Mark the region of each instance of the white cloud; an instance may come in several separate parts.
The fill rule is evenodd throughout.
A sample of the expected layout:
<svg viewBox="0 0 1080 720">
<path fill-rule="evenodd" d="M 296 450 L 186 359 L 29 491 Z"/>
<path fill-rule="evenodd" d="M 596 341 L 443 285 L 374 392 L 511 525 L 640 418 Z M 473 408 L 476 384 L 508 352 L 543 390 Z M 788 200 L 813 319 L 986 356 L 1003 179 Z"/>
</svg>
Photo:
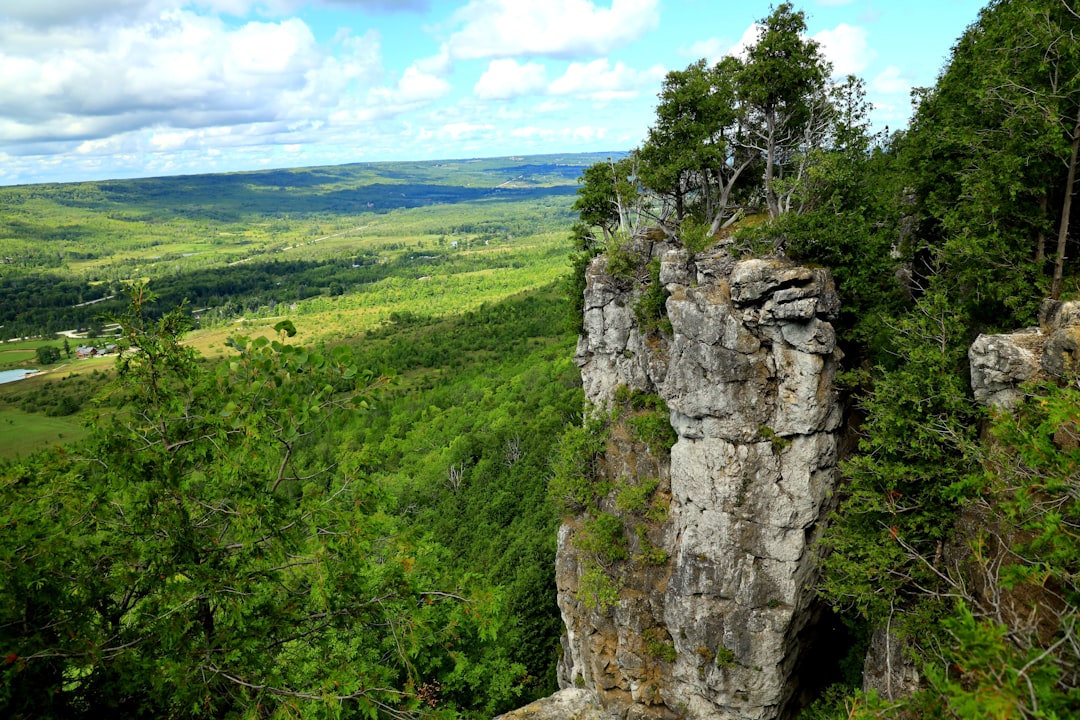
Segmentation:
<svg viewBox="0 0 1080 720">
<path fill-rule="evenodd" d="M 262 148 L 322 141 L 349 143 L 358 126 L 375 133 L 370 124 L 423 107 L 448 94 L 449 82 L 415 64 L 386 86 L 381 61 L 381 38 L 374 30 L 360 36 L 339 33 L 328 46 L 320 48 L 307 24 L 297 17 L 275 21 L 225 22 L 221 17 L 168 8 L 154 17 L 140 17 L 116 24 L 107 32 L 87 24 L 54 25 L 14 22 L 0 15 L 0 142 L 8 153 L 32 158 L 70 150 L 87 157 L 122 151 L 163 154 L 205 150 L 212 145 Z M 105 4 L 120 8 L 126 0 L 105 0 Z"/>
<path fill-rule="evenodd" d="M 753 46 L 757 43 L 760 30 L 762 26 L 757 23 L 753 23 L 748 26 L 734 46 L 728 49 L 725 54 L 744 59 L 746 58 L 747 49 Z"/>
<path fill-rule="evenodd" d="M 545 113 L 560 112 L 571 107 L 570 103 L 560 99 L 548 99 L 535 106 L 534 110 L 539 113 Z"/>
<path fill-rule="evenodd" d="M 469 4 L 454 14 L 453 24 L 462 26 L 448 41 L 448 51 L 454 59 L 481 59 L 503 57 L 541 56 L 566 58 L 603 55 L 640 37 L 657 25 L 659 14 L 659 0 L 612 0 L 610 8 L 600 7 L 589 0 L 470 0 Z"/>
<path fill-rule="evenodd" d="M 556 131 L 548 128 L 543 128 L 532 126 L 514 128 L 509 134 L 513 137 L 525 139 L 533 139 L 537 138 L 546 139 L 554 137 L 557 134 Z"/>
<path fill-rule="evenodd" d="M 681 55 L 695 61 L 704 58 L 710 65 L 714 64 L 722 57 L 727 54 L 730 47 L 730 43 L 720 38 L 713 37 L 695 42 L 688 48 L 680 51 Z"/>
<path fill-rule="evenodd" d="M 876 52 L 867 44 L 868 34 L 865 28 L 841 23 L 832 29 L 822 30 L 812 37 L 820 44 L 822 53 L 832 63 L 835 76 L 846 76 L 850 74 L 857 74 L 866 68 L 876 56 Z"/>
<path fill-rule="evenodd" d="M 602 101 L 635 97 L 641 88 L 658 83 L 665 75 L 665 69 L 660 65 L 641 71 L 628 67 L 621 60 L 612 67 L 606 57 L 586 63 L 575 62 L 570 64 L 563 76 L 553 81 L 549 87 L 549 92 L 554 95 L 567 95 L 582 96 Z"/>
<path fill-rule="evenodd" d="M 320 58 L 310 29 L 297 18 L 277 23 L 251 22 L 231 30 L 220 19 L 173 11 L 153 20 L 117 27 L 105 36 L 86 28 L 29 29 L 0 23 L 0 97 L 0 140 L 87 139 L 160 123 L 187 128 L 274 119 L 280 113 L 279 97 L 283 93 L 304 88 L 307 72 L 317 66 Z"/>
<path fill-rule="evenodd" d="M 445 80 L 411 66 L 405 70 L 395 89 L 386 93 L 377 90 L 376 94 L 383 94 L 395 103 L 408 105 L 423 104 L 445 96 L 450 91 L 450 84 Z"/>
<path fill-rule="evenodd" d="M 40 0 L 0 0 L 0 18 L 23 25 L 37 28 L 100 22 L 108 18 L 119 15 L 126 17 L 141 16 L 145 13 L 155 14 L 161 10 L 179 4 L 168 0 L 164 2 L 153 2 L 146 0 Z"/>
<path fill-rule="evenodd" d="M 493 125 L 487 124 L 477 124 L 465 122 L 446 123 L 437 131 L 440 136 L 457 141 L 468 139 L 474 139 L 478 136 L 488 135 L 495 129 Z"/>
<path fill-rule="evenodd" d="M 530 62 L 523 65 L 512 59 L 496 59 L 491 62 L 474 87 L 474 94 L 480 99 L 508 99 L 542 92 L 547 85 L 546 70 L 542 63 Z"/>
<path fill-rule="evenodd" d="M 890 65 L 881 72 L 869 83 L 868 90 L 873 93 L 890 94 L 906 94 L 910 92 L 911 87 L 911 83 L 903 77 L 900 69 L 895 66 Z"/>
<path fill-rule="evenodd" d="M 607 129 L 602 127 L 586 126 L 580 126 L 575 128 L 565 130 L 563 134 L 573 141 L 579 143 L 590 143 L 604 138 L 607 134 Z"/>
</svg>

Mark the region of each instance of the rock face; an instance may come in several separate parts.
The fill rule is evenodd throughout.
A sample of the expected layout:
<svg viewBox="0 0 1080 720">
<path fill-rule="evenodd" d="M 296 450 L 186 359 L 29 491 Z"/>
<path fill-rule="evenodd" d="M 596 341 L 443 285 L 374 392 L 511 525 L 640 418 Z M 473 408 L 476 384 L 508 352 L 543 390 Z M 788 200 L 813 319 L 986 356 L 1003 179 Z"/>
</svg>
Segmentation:
<svg viewBox="0 0 1080 720">
<path fill-rule="evenodd" d="M 599 704 L 594 694 L 584 689 L 572 688 L 562 690 L 549 697 L 543 698 L 523 707 L 497 717 L 493 720 L 614 720 L 614 716 L 607 713 Z"/>
<path fill-rule="evenodd" d="M 975 399 L 986 405 L 1009 409 L 1022 398 L 1019 386 L 1026 381 L 1057 378 L 1080 369 L 1080 302 L 1066 302 L 1046 301 L 1040 311 L 1040 325 L 1006 334 L 981 334 L 969 349 L 972 387 Z"/>
<path fill-rule="evenodd" d="M 678 438 L 667 457 L 655 456 L 616 436 L 608 441 L 604 471 L 613 476 L 656 474 L 669 508 L 665 519 L 647 535 L 667 561 L 612 570 L 620 584 L 619 600 L 612 608 L 588 607 L 581 596 L 582 553 L 575 541 L 582 524 L 571 518 L 560 530 L 557 564 L 558 600 L 566 628 L 560 686 L 592 691 L 606 709 L 621 718 L 712 718 L 764 720 L 786 716 L 797 687 L 792 673 L 804 643 L 802 632 L 811 619 L 815 561 L 811 547 L 820 531 L 837 478 L 837 433 L 842 415 L 832 383 L 839 356 L 831 321 L 840 306 L 828 271 L 801 267 L 780 259 L 734 259 L 721 247 L 691 258 L 686 251 L 640 239 L 631 251 L 660 261 L 670 331 L 644 331 L 635 319 L 634 306 L 647 273 L 633 279 L 612 277 L 602 256 L 589 267 L 583 332 L 576 355 L 588 401 L 598 408 L 610 407 L 620 385 L 662 396 Z"/>
</svg>

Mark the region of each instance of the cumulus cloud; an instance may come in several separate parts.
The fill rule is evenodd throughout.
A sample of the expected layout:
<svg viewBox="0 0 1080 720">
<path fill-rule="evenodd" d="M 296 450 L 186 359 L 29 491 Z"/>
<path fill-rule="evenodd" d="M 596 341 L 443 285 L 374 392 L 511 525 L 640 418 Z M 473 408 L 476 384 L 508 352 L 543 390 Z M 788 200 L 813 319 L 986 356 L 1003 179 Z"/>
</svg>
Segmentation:
<svg viewBox="0 0 1080 720">
<path fill-rule="evenodd" d="M 589 0 L 472 0 L 453 16 L 452 25 L 461 27 L 451 35 L 447 45 L 450 55 L 456 59 L 483 59 L 505 57 L 538 56 L 566 58 L 603 55 L 640 37 L 657 25 L 659 13 L 658 0 L 612 0 L 611 8 L 599 7 Z"/>
<path fill-rule="evenodd" d="M 911 83 L 903 77 L 900 69 L 895 66 L 890 65 L 873 78 L 869 85 L 870 92 L 884 94 L 905 94 L 909 92 L 911 88 Z"/>
<path fill-rule="evenodd" d="M 121 15 L 129 18 L 155 14 L 168 7 L 176 7 L 180 4 L 174 0 L 95 0 L 91 2 L 84 0 L 0 0 L 0 17 L 8 22 L 36 28 L 87 23 L 95 23 L 114 16 Z"/>
<path fill-rule="evenodd" d="M 430 6 L 430 0 L 323 0 L 323 4 L 332 6 L 359 7 L 369 11 L 378 12 L 400 12 L 421 13 L 427 11 Z"/>
<path fill-rule="evenodd" d="M 439 128 L 437 134 L 442 137 L 457 141 L 472 139 L 490 134 L 495 129 L 493 125 L 487 124 L 477 124 L 466 122 L 455 122 L 446 124 Z"/>
<path fill-rule="evenodd" d="M 374 30 L 359 36 L 341 33 L 327 46 L 319 46 L 307 24 L 300 17 L 228 23 L 221 16 L 172 8 L 151 16 L 128 17 L 111 25 L 108 33 L 89 23 L 36 24 L 0 16 L 0 140 L 9 154 L 28 156 L 75 151 L 85 156 L 134 152 L 170 153 L 194 148 L 260 146 L 267 143 L 296 144 L 356 131 L 357 126 L 414 110 L 445 96 L 451 88 L 445 79 L 416 63 L 388 83 L 381 62 L 381 38 Z M 67 0 L 43 0 L 42 18 L 65 9 Z M 123 9 L 130 0 L 101 0 L 97 8 Z M 220 5 L 232 0 L 210 0 Z"/>
<path fill-rule="evenodd" d="M 174 10 L 157 19 L 117 28 L 106 37 L 87 29 L 69 28 L 27 32 L 0 25 L 0 96 L 6 98 L 0 106 L 0 140 L 39 135 L 58 137 L 87 138 L 156 122 L 192 127 L 276 117 L 278 93 L 303 87 L 306 73 L 318 64 L 318 55 L 310 29 L 297 18 L 274 23 L 252 22 L 231 30 L 219 19 Z M 25 51 L 29 39 L 36 40 L 36 51 Z"/>
<path fill-rule="evenodd" d="M 546 70 L 544 64 L 533 62 L 521 64 L 512 59 L 498 59 L 492 61 L 474 87 L 474 95 L 481 99 L 508 99 L 542 92 L 547 85 Z"/>
<path fill-rule="evenodd" d="M 395 87 L 387 89 L 378 89 L 372 92 L 373 96 L 385 100 L 388 104 L 398 106 L 418 106 L 445 96 L 450 91 L 450 85 L 445 79 L 425 72 L 411 65 L 403 74 Z"/>
<path fill-rule="evenodd" d="M 748 48 L 756 45 L 762 26 L 755 22 L 750 25 L 746 28 L 737 42 L 727 50 L 725 54 L 745 59 Z"/>
<path fill-rule="evenodd" d="M 570 64 L 563 76 L 553 81 L 549 87 L 549 92 L 554 95 L 571 95 L 588 97 L 599 101 L 631 98 L 636 96 L 642 87 L 653 85 L 661 80 L 665 74 L 665 69 L 660 65 L 641 71 L 630 68 L 620 61 L 612 67 L 606 57 L 586 63 L 575 62 Z"/>
<path fill-rule="evenodd" d="M 844 76 L 861 72 L 875 59 L 877 53 L 868 45 L 868 34 L 865 28 L 841 23 L 834 28 L 820 31 L 812 37 L 820 44 L 822 53 L 832 63 L 835 76 Z"/>
<path fill-rule="evenodd" d="M 732 44 L 720 38 L 713 37 L 704 40 L 700 40 L 695 42 L 687 48 L 679 50 L 681 55 L 694 61 L 704 58 L 710 65 L 715 63 L 727 53 Z"/>
</svg>

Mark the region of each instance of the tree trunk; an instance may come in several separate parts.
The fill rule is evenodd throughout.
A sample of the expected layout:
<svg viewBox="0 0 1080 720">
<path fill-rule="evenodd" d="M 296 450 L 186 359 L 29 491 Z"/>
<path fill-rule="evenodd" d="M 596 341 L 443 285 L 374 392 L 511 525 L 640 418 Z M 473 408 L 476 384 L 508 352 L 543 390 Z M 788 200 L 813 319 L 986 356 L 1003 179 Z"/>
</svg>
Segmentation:
<svg viewBox="0 0 1080 720">
<path fill-rule="evenodd" d="M 1058 300 L 1061 294 L 1066 245 L 1067 240 L 1078 157 L 1080 150 L 1080 107 L 1078 107 L 1076 125 L 1073 130 L 1071 155 L 1068 170 L 1065 196 L 1063 201 L 1062 212 L 1059 229 L 1051 296 L 1053 300 Z"/>
<path fill-rule="evenodd" d="M 1048 207 L 1049 193 L 1045 190 L 1039 199 L 1040 221 L 1040 225 L 1037 232 L 1036 241 L 1035 262 L 1039 269 L 1040 275 L 1043 270 L 1043 266 L 1045 262 L 1045 253 L 1046 233 L 1044 228 L 1043 221 L 1046 217 Z"/>
<path fill-rule="evenodd" d="M 766 112 L 767 129 L 765 181 L 765 195 L 770 218 L 776 218 L 780 214 L 777 200 L 773 186 L 776 146 L 776 122 L 775 111 L 771 109 Z"/>
</svg>

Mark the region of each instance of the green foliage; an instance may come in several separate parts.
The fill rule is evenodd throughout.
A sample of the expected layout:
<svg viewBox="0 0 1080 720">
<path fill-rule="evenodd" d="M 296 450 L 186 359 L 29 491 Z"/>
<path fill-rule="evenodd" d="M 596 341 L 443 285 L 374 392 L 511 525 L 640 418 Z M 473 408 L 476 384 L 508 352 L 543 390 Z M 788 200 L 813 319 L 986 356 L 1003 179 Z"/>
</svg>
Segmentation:
<svg viewBox="0 0 1080 720">
<path fill-rule="evenodd" d="M 660 627 L 652 627 L 642 631 L 642 638 L 644 642 L 646 651 L 651 657 L 662 660 L 669 663 L 674 662 L 677 657 L 677 651 L 669 633 L 666 628 Z"/>
<path fill-rule="evenodd" d="M 38 363 L 42 365 L 50 365 L 59 361 L 61 357 L 59 349 L 56 346 L 47 345 L 36 348 L 36 358 Z"/>
<path fill-rule="evenodd" d="M 188 322 L 178 311 L 151 322 L 141 312 L 146 292 L 134 289 L 132 312 L 119 319 L 124 331 L 113 400 L 124 411 L 99 419 L 99 430 L 77 455 L 49 454 L 9 469 L 3 479 L 5 532 L 19 537 L 4 548 L 5 578 L 0 592 L 4 646 L 9 653 L 0 700 L 8 715 L 68 715 L 76 711 L 204 717 L 286 712 L 311 705 L 313 713 L 365 712 L 365 708 L 416 709 L 417 657 L 444 658 L 446 644 L 471 632 L 483 635 L 486 611 L 443 584 L 430 550 L 411 541 L 385 513 L 383 493 L 344 456 L 322 463 L 310 454 L 312 429 L 325 425 L 334 413 L 366 405 L 375 378 L 351 364 L 345 347 L 328 352 L 262 339 L 233 341 L 238 355 L 215 368 L 204 365 L 180 341 Z"/>
<path fill-rule="evenodd" d="M 683 70 L 670 71 L 665 78 L 659 97 L 656 121 L 639 153 L 642 183 L 662 199 L 663 204 L 674 209 L 676 221 L 682 224 L 696 212 L 704 219 L 704 227 L 719 226 L 731 213 L 730 203 L 738 193 L 737 183 L 756 158 L 746 132 L 746 109 L 741 102 L 736 80 L 742 68 L 741 60 L 729 56 L 713 67 L 707 67 L 704 59 L 693 63 Z"/>
<path fill-rule="evenodd" d="M 684 220 L 679 226 L 679 239 L 687 250 L 693 254 L 701 253 L 715 241 L 715 237 L 710 234 L 710 225 L 691 217 Z"/>
<path fill-rule="evenodd" d="M 714 662 L 718 668 L 728 668 L 735 667 L 736 664 L 734 651 L 722 645 L 717 648 Z"/>
<path fill-rule="evenodd" d="M 653 455 L 658 457 L 669 454 L 671 448 L 677 440 L 677 435 L 670 423 L 670 411 L 660 395 L 648 393 L 636 388 L 632 389 L 624 385 L 617 388 L 614 397 L 615 403 L 622 406 L 621 418 L 630 428 L 634 437 L 645 445 Z"/>
<path fill-rule="evenodd" d="M 606 568 L 629 557 L 627 550 L 627 543 L 621 518 L 611 513 L 600 512 L 596 516 L 587 518 L 583 523 L 580 531 L 574 535 L 574 543 L 578 550 L 592 557 L 597 563 Z"/>
<path fill-rule="evenodd" d="M 642 514 L 648 510 L 652 496 L 659 484 L 659 480 L 655 478 L 648 478 L 635 483 L 621 477 L 616 486 L 615 503 L 617 508 L 625 513 Z"/>
<path fill-rule="evenodd" d="M 624 236 L 613 236 L 606 249 L 607 264 L 606 271 L 615 278 L 621 280 L 632 280 L 636 279 L 641 263 L 641 258 L 626 248 L 628 238 Z"/>
<path fill-rule="evenodd" d="M 579 596 L 586 608 L 597 608 L 603 611 L 611 611 L 618 603 L 620 598 L 618 586 L 608 573 L 599 564 L 585 563 L 582 575 L 579 581 Z"/>
<path fill-rule="evenodd" d="M 637 536 L 639 551 L 634 557 L 635 562 L 642 563 L 646 565 L 658 566 L 662 566 L 666 564 L 670 555 L 661 548 L 655 547 L 648 538 L 648 526 L 644 524 L 639 524 L 634 529 L 635 535 Z M 656 522 L 656 521 L 649 517 L 651 521 Z"/>
<path fill-rule="evenodd" d="M 785 437 L 777 435 L 773 429 L 765 425 L 761 425 L 758 429 L 758 437 L 762 440 L 770 443 L 774 452 L 778 454 L 791 445 L 791 441 Z"/>
<path fill-rule="evenodd" d="M 661 332 L 670 336 L 672 331 L 670 322 L 666 316 L 666 301 L 668 294 L 660 280 L 660 259 L 653 259 L 648 264 L 649 281 L 643 292 L 635 303 L 633 309 L 635 317 L 641 329 L 646 332 Z"/>
<path fill-rule="evenodd" d="M 975 437 L 975 411 L 963 377 L 967 340 L 963 320 L 940 292 L 930 292 L 920 299 L 916 310 L 899 320 L 893 346 L 901 362 L 892 369 L 879 368 L 873 394 L 862 400 L 867 419 L 858 454 L 844 464 L 845 495 L 822 542 L 832 550 L 824 562 L 823 584 L 827 595 L 837 607 L 853 607 L 873 622 L 884 621 L 909 592 L 915 597 L 941 581 L 912 551 L 930 556 L 946 536 L 960 501 L 970 494 L 970 460 L 965 454 Z"/>
<path fill-rule="evenodd" d="M 616 162 L 610 158 L 589 166 L 581 175 L 573 210 L 578 213 L 581 223 L 587 227 L 598 227 L 602 230 L 604 242 L 608 242 L 616 232 L 628 230 L 630 207 L 634 204 L 638 191 L 631 178 L 633 171 L 631 158 L 623 158 Z M 590 244 L 601 244 L 594 240 L 590 240 Z"/>
<path fill-rule="evenodd" d="M 600 476 L 599 464 L 605 445 L 608 427 L 606 419 L 595 413 L 587 413 L 582 425 L 568 425 L 560 437 L 553 464 L 553 474 L 549 486 L 549 493 L 563 512 L 577 512 L 585 509 L 608 491 Z"/>
</svg>

